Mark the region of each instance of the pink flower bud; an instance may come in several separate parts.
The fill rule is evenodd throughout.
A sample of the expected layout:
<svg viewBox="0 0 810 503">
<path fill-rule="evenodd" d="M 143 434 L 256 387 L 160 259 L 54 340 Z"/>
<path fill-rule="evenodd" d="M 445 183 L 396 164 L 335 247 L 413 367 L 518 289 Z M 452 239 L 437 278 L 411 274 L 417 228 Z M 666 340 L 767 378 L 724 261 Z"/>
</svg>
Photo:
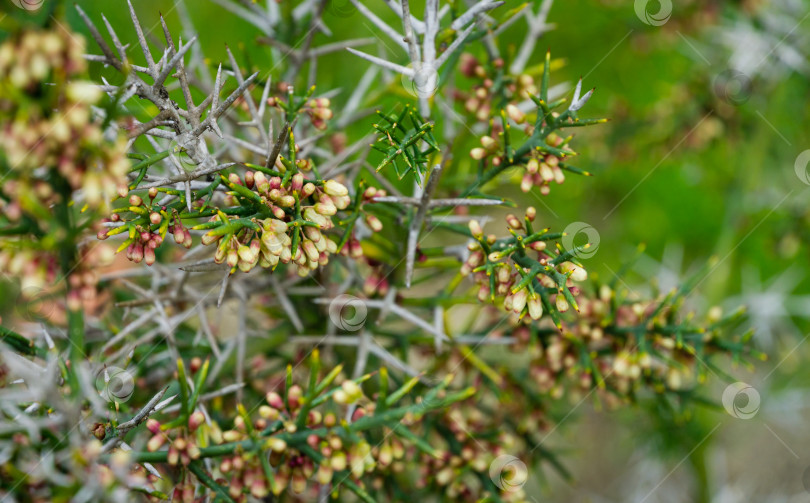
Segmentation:
<svg viewBox="0 0 810 503">
<path fill-rule="evenodd" d="M 253 175 L 254 181 L 254 185 L 258 190 L 259 192 L 263 193 L 267 193 L 270 188 L 270 184 L 263 172 L 257 172 Z"/>
<path fill-rule="evenodd" d="M 156 420 L 152 418 L 151 418 L 146 421 L 146 426 L 149 431 L 155 435 L 159 434 L 160 432 L 160 423 Z"/>
<path fill-rule="evenodd" d="M 365 220 L 369 227 L 375 232 L 379 232 L 383 229 L 383 225 L 379 218 L 373 215 L 367 214 Z"/>
<path fill-rule="evenodd" d="M 292 177 L 291 184 L 291 190 L 295 192 L 299 192 L 303 188 L 304 182 L 304 178 L 301 173 L 297 173 Z"/>
<path fill-rule="evenodd" d="M 144 249 L 142 243 L 136 243 L 133 248 L 131 260 L 136 263 L 140 263 L 144 258 Z"/>
<path fill-rule="evenodd" d="M 154 452 L 164 445 L 165 441 L 165 437 L 161 434 L 156 434 L 152 437 L 151 437 L 147 444 L 147 451 Z"/>
<path fill-rule="evenodd" d="M 278 393 L 270 391 L 266 395 L 266 400 L 269 405 L 274 408 L 280 410 L 285 408 L 284 402 Z"/>
<path fill-rule="evenodd" d="M 192 432 L 194 431 L 205 422 L 205 418 L 203 412 L 197 411 L 190 415 L 188 422 L 189 428 Z"/>
<path fill-rule="evenodd" d="M 156 259 L 154 248 L 150 246 L 147 246 L 144 250 L 144 262 L 149 266 L 153 265 Z"/>
</svg>

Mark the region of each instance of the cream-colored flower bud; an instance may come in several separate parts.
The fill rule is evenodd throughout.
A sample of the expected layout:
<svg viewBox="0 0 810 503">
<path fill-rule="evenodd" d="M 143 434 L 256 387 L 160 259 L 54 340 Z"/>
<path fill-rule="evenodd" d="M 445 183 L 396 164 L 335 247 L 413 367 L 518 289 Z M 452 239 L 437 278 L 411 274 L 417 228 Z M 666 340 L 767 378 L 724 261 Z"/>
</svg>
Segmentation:
<svg viewBox="0 0 810 503">
<path fill-rule="evenodd" d="M 323 189 L 325 193 L 331 196 L 344 196 L 348 195 L 348 189 L 344 185 L 334 180 L 329 179 L 323 184 Z"/>
<path fill-rule="evenodd" d="M 527 301 L 529 315 L 533 320 L 537 320 L 541 318 L 543 314 L 543 310 L 542 301 L 540 297 L 536 294 Z"/>
<path fill-rule="evenodd" d="M 72 82 L 67 86 L 66 95 L 70 100 L 76 103 L 91 104 L 95 104 L 101 99 L 102 93 L 101 89 L 96 85 L 89 82 Z"/>
<path fill-rule="evenodd" d="M 469 229 L 473 236 L 477 239 L 481 239 L 483 236 L 483 230 L 480 224 L 477 220 L 470 220 L 469 224 Z"/>
<path fill-rule="evenodd" d="M 506 105 L 506 113 L 508 117 L 517 123 L 520 124 L 524 122 L 526 118 L 525 114 L 516 106 L 512 104 Z"/>
</svg>

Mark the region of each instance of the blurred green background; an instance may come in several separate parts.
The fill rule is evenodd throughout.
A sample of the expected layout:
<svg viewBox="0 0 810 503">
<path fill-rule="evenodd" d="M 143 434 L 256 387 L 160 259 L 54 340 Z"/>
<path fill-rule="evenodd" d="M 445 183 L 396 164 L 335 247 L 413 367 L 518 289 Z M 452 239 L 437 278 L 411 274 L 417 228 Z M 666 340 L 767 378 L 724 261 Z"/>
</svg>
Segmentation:
<svg viewBox="0 0 810 503">
<path fill-rule="evenodd" d="M 592 178 L 569 176 L 566 184 L 545 197 L 518 196 L 537 207 L 539 221 L 557 229 L 577 220 L 593 226 L 600 235 L 599 249 L 586 266 L 609 280 L 644 242 L 646 250 L 624 282 L 642 293 L 651 282 L 668 289 L 715 256 L 720 261 L 703 276 L 691 302 L 699 311 L 718 304 L 729 310 L 746 303 L 759 334 L 754 339 L 770 358 L 755 369 L 727 369 L 735 378 L 749 383 L 758 391 L 762 405 L 754 419 L 740 420 L 717 410 L 702 410 L 692 423 L 664 423 L 651 405 L 646 416 L 633 409 L 615 413 L 594 412 L 590 402 L 576 409 L 581 421 L 569 421 L 548 439 L 548 447 L 560 450 L 575 479 L 572 485 L 554 476 L 532 485 L 538 501 L 809 501 L 810 438 L 806 431 L 808 366 L 803 364 L 810 346 L 801 344 L 810 329 L 810 253 L 808 249 L 810 177 L 800 155 L 810 148 L 808 53 L 810 49 L 810 1 L 683 1 L 671 6 L 671 16 L 658 26 L 645 23 L 634 8 L 646 2 L 566 0 L 554 2 L 548 21 L 557 25 L 540 39 L 529 66 L 540 63 L 545 47 L 566 64 L 552 76 L 552 85 L 567 81 L 570 90 L 581 75 L 586 88 L 597 87 L 582 116 L 611 118 L 606 126 L 578 129 L 574 145 L 581 155 L 575 164 L 594 173 Z M 255 43 L 260 31 L 211 1 L 186 1 L 204 52 L 213 64 L 226 60 L 225 43 L 245 54 L 241 64 L 265 71 L 276 65 L 267 47 Z M 321 59 L 318 84 L 323 89 L 352 85 L 368 65 L 345 52 Z M 102 11 L 126 41 L 136 41 L 123 0 L 80 0 L 79 4 L 99 23 Z M 342 18 L 327 12 L 324 19 L 336 40 L 378 36 L 358 12 Z M 159 38 L 158 12 L 163 12 L 170 26 L 179 27 L 176 5 L 173 1 L 137 0 L 135 4 L 143 25 Z M 706 398 L 718 403 L 726 383 L 714 377 Z M 505 38 L 515 44 L 522 40 L 525 23 L 521 19 Z M 365 1 L 393 24 L 394 18 L 380 0 Z M 86 31 L 71 7 L 66 16 L 73 29 Z M 347 133 L 354 138 L 369 132 L 362 120 Z M 651 1 L 645 11 L 654 13 L 670 3 Z M 351 88 L 334 99 L 337 115 Z M 318 33 L 315 45 L 331 40 Z M 397 101 L 390 88 L 383 100 Z M 279 79 L 284 64 L 272 72 Z M 416 13 L 424 2 L 413 2 Z"/>
</svg>

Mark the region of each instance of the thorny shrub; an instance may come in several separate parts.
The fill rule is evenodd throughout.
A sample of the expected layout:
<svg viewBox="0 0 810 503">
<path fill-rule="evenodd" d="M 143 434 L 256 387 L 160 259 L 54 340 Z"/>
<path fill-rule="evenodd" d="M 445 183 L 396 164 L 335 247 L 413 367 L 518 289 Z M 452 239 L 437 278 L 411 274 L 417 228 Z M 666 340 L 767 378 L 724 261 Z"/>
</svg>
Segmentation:
<svg viewBox="0 0 810 503">
<path fill-rule="evenodd" d="M 371 6 L 352 0 L 352 9 L 372 23 L 411 58 L 407 66 L 353 49 L 365 40 L 320 44 L 328 16 L 345 12 L 321 0 L 271 2 L 217 2 L 262 30 L 268 61 L 252 61 L 258 72 L 245 78 L 236 53 L 214 68 L 200 51 L 184 2 L 177 3 L 186 43 L 162 20 L 163 43 L 145 34 L 131 4 L 136 40 L 124 40 L 105 17 L 76 8 L 98 52 L 87 56 L 84 38 L 58 21 L 41 28 L 20 27 L 0 44 L 0 270 L 18 283 L 18 308 L 4 321 L 0 397 L 0 495 L 19 501 L 167 500 L 179 501 L 326 500 L 398 501 L 419 498 L 453 501 L 526 501 L 526 473 L 547 462 L 562 470 L 556 456 L 539 442 L 556 425 L 553 410 L 592 394 L 611 407 L 653 398 L 678 413 L 688 410 L 716 356 L 759 357 L 747 344 L 750 334 L 734 335 L 742 313 L 684 313 L 683 300 L 690 286 L 647 299 L 589 276 L 585 259 L 594 243 L 574 247 L 561 229 L 545 228 L 535 208 L 516 209 L 483 231 L 493 206 L 516 207 L 504 194 L 512 187 L 545 195 L 576 173 L 573 130 L 605 121 L 578 116 L 593 94 L 577 83 L 571 101 L 550 92 L 551 54 L 534 66 L 512 61 L 499 34 L 522 29 L 503 2 L 480 1 L 466 10 L 428 0 L 423 21 L 411 16 L 407 1 L 391 6 L 404 21 L 404 36 L 379 18 Z M 317 59 L 349 48 L 365 74 L 340 92 L 318 88 Z M 100 69 L 100 82 L 88 83 L 88 66 Z M 545 14 L 529 4 L 532 19 Z"/>
</svg>

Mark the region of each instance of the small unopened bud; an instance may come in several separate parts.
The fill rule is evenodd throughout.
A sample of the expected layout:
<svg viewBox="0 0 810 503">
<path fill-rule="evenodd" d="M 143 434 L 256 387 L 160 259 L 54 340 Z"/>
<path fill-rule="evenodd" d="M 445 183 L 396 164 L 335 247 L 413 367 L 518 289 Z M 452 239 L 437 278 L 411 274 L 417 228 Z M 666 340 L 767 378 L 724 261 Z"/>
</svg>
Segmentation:
<svg viewBox="0 0 810 503">
<path fill-rule="evenodd" d="M 362 390 L 358 384 L 351 380 L 345 380 L 341 385 L 342 388 L 346 393 L 350 401 L 352 402 L 356 401 L 361 398 L 363 394 Z"/>
<path fill-rule="evenodd" d="M 189 428 L 192 432 L 194 431 L 205 422 L 205 418 L 203 412 L 197 411 L 189 416 L 188 424 Z"/>
<path fill-rule="evenodd" d="M 154 434 L 147 443 L 147 451 L 154 452 L 164 445 L 166 439 L 163 435 L 159 434 Z"/>
<path fill-rule="evenodd" d="M 314 209 L 318 214 L 326 216 L 332 216 L 336 214 L 337 210 L 336 206 L 330 201 L 327 205 L 327 203 L 319 202 L 314 205 Z"/>
<path fill-rule="evenodd" d="M 334 473 L 332 467 L 325 463 L 320 465 L 316 476 L 318 483 L 322 485 L 326 485 L 330 483 L 332 479 Z"/>
<path fill-rule="evenodd" d="M 476 160 L 480 160 L 485 157 L 487 153 L 485 149 L 484 148 L 476 147 L 477 148 L 473 148 L 470 152 L 470 156 L 474 159 Z"/>
<path fill-rule="evenodd" d="M 146 421 L 146 426 L 148 430 L 152 433 L 156 435 L 161 432 L 160 431 L 160 423 L 156 420 L 151 418 Z"/>
<path fill-rule="evenodd" d="M 517 292 L 512 296 L 512 309 L 515 313 L 520 314 L 526 305 L 528 297 L 528 291 L 525 287 Z"/>
<path fill-rule="evenodd" d="M 489 136 L 485 135 L 486 136 L 482 136 L 480 141 L 483 147 L 487 150 L 493 150 L 497 145 L 497 141 L 493 138 Z"/>
<path fill-rule="evenodd" d="M 526 173 L 521 180 L 520 188 L 522 192 L 527 193 L 531 190 L 534 184 L 534 180 L 531 174 Z"/>
<path fill-rule="evenodd" d="M 508 117 L 514 121 L 519 124 L 523 123 L 525 120 L 525 114 L 516 106 L 512 104 L 506 105 L 506 113 Z"/>
<path fill-rule="evenodd" d="M 371 229 L 375 232 L 380 232 L 383 228 L 382 222 L 375 216 L 370 214 L 365 217 L 366 222 Z"/>
<path fill-rule="evenodd" d="M 277 393 L 272 391 L 267 393 L 266 398 L 267 403 L 272 407 L 276 409 L 282 409 L 285 407 L 284 402 L 280 395 Z"/>
<path fill-rule="evenodd" d="M 142 202 L 143 202 L 141 198 L 137 195 L 134 195 L 130 196 L 129 201 L 130 206 L 134 206 L 137 207 L 141 206 Z"/>
<path fill-rule="evenodd" d="M 304 179 L 303 174 L 297 173 L 292 177 L 291 184 L 291 191 L 299 192 L 303 188 L 304 184 Z"/>
<path fill-rule="evenodd" d="M 279 418 L 280 414 L 279 410 L 273 407 L 263 405 L 259 407 L 259 414 L 262 418 L 274 421 Z"/>
<path fill-rule="evenodd" d="M 529 316 L 534 320 L 537 320 L 541 318 L 543 314 L 542 300 L 539 296 L 535 294 L 529 299 L 527 303 Z"/>
<path fill-rule="evenodd" d="M 330 179 L 325 182 L 323 186 L 323 189 L 325 193 L 331 196 L 338 196 L 340 197 L 348 195 L 348 189 L 343 185 L 335 180 Z"/>
<path fill-rule="evenodd" d="M 99 440 L 103 440 L 105 438 L 106 434 L 106 430 L 104 424 L 100 423 L 96 423 L 92 431 L 93 435 Z"/>
<path fill-rule="evenodd" d="M 271 437 L 266 440 L 265 444 L 267 448 L 274 452 L 278 453 L 282 452 L 287 448 L 287 444 L 283 439 L 276 437 Z"/>
<path fill-rule="evenodd" d="M 555 301 L 557 309 L 560 312 L 566 312 L 569 308 L 569 304 L 568 302 L 563 295 L 564 294 L 558 294 L 556 297 L 556 301 Z"/>
<path fill-rule="evenodd" d="M 477 220 L 470 220 L 469 227 L 470 231 L 474 238 L 479 239 L 483 238 L 483 230 L 480 224 Z"/>
</svg>

